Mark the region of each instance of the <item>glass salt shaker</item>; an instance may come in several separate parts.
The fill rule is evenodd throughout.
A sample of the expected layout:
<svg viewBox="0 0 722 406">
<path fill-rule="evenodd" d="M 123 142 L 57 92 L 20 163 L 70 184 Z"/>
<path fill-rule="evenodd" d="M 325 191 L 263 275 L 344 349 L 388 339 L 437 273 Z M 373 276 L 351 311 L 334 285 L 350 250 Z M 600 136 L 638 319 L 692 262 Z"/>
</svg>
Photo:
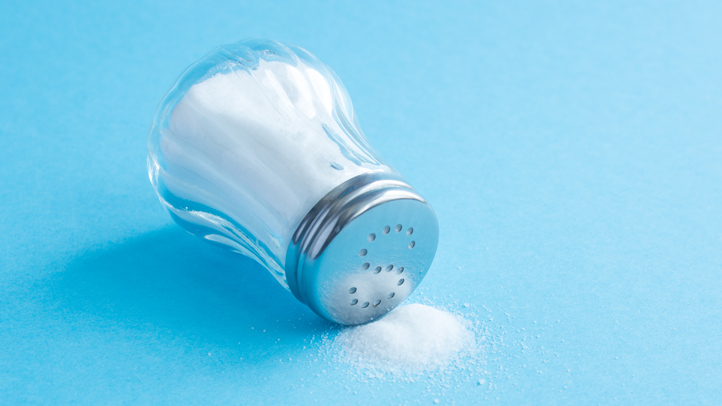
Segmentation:
<svg viewBox="0 0 722 406">
<path fill-rule="evenodd" d="M 343 84 L 331 70 L 310 53 L 298 47 L 265 40 L 249 40 L 217 48 L 187 69 L 162 100 L 148 138 L 148 173 L 161 202 L 177 223 L 192 233 L 255 259 L 271 272 L 279 282 L 321 317 L 340 324 L 355 325 L 378 319 L 404 301 L 424 277 L 433 260 L 438 242 L 438 223 L 433 209 L 396 171 L 380 159 L 363 135 Z"/>
</svg>

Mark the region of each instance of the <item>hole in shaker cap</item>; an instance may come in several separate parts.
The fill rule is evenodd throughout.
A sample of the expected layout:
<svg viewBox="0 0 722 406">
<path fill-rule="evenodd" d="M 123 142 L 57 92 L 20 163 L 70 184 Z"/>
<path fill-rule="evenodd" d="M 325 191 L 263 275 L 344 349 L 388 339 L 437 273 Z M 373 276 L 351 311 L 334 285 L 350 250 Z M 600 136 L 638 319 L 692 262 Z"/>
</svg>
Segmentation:
<svg viewBox="0 0 722 406">
<path fill-rule="evenodd" d="M 381 303 L 381 300 L 377 300 L 374 304 L 373 306 L 376 307 Z"/>
<path fill-rule="evenodd" d="M 353 299 L 350 304 L 352 306 L 357 304 L 358 303 L 358 299 Z"/>
<path fill-rule="evenodd" d="M 414 228 L 409 227 L 411 228 L 408 228 L 406 232 L 407 236 L 408 236 L 412 235 L 414 230 L 412 229 Z"/>
<path fill-rule="evenodd" d="M 382 269 L 381 266 L 377 266 L 374 271 L 374 272 L 378 274 L 379 273 L 380 273 Z"/>
<path fill-rule="evenodd" d="M 374 233 L 370 233 L 372 234 L 369 234 L 368 239 L 369 242 L 373 242 L 375 240 L 376 236 Z"/>
<path fill-rule="evenodd" d="M 370 266 L 371 265 L 367 262 L 363 264 L 362 265 L 362 269 L 365 270 L 369 268 Z"/>
<path fill-rule="evenodd" d="M 402 266 L 397 269 L 397 273 L 400 274 L 404 272 L 405 268 L 405 267 Z"/>
<path fill-rule="evenodd" d="M 362 257 L 366 255 L 368 251 L 366 249 L 362 249 L 359 251 L 359 255 Z"/>
<path fill-rule="evenodd" d="M 357 288 L 355 287 L 353 287 L 349 289 L 349 294 L 354 294 L 357 290 Z"/>
<path fill-rule="evenodd" d="M 399 286 L 400 286 L 405 282 L 405 278 L 404 280 L 403 278 L 399 280 L 397 284 Z"/>
<path fill-rule="evenodd" d="M 388 296 L 389 299 L 393 298 L 395 296 L 395 292 L 391 292 Z"/>
<path fill-rule="evenodd" d="M 360 306 L 363 308 L 367 308 L 369 306 L 369 302 L 365 302 Z"/>
<path fill-rule="evenodd" d="M 395 228 L 395 230 L 397 233 L 401 231 L 403 227 L 402 226 L 401 224 L 397 224 Z"/>
<path fill-rule="evenodd" d="M 389 265 L 384 269 L 388 272 L 390 272 L 394 268 L 393 264 Z"/>
<path fill-rule="evenodd" d="M 388 226 L 384 226 L 383 228 L 383 232 L 384 234 L 388 234 L 390 231 L 390 227 Z"/>
<path fill-rule="evenodd" d="M 415 241 L 411 241 L 408 246 L 410 250 L 411 249 L 414 248 L 415 245 Z"/>
</svg>

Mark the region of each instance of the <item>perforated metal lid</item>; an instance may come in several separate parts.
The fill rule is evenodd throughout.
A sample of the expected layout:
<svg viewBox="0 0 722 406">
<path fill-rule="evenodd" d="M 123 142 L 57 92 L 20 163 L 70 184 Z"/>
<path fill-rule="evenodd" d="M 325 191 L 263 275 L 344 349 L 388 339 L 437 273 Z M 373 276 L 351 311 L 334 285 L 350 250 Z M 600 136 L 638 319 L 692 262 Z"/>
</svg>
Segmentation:
<svg viewBox="0 0 722 406">
<path fill-rule="evenodd" d="M 337 323 L 348 325 L 361 324 L 380 318 L 406 299 L 424 277 L 432 262 L 438 243 L 438 222 L 432 208 L 416 191 L 398 177 L 387 173 L 373 173 L 356 177 L 334 189 L 311 210 L 297 230 L 288 251 L 286 265 L 287 281 L 294 295 L 322 317 Z"/>
</svg>

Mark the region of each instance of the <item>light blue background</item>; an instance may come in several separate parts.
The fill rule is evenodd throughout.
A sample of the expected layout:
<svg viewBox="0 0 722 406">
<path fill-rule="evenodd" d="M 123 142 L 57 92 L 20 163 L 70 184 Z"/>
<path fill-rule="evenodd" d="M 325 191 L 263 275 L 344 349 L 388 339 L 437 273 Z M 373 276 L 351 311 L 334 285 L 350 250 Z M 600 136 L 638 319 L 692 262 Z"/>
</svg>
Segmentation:
<svg viewBox="0 0 722 406">
<path fill-rule="evenodd" d="M 718 404 L 722 398 L 722 9 L 720 2 L 500 2 L 247 4 L 214 2 L 59 2 L 46 4 L 17 1 L 0 5 L 0 404 L 332 404 L 448 403 L 521 404 Z M 318 337 L 331 330 L 252 262 L 210 246 L 178 229 L 161 208 L 145 174 L 146 136 L 158 102 L 182 69 L 214 47 L 248 37 L 265 37 L 301 45 L 332 67 L 347 85 L 365 133 L 377 150 L 432 202 L 440 218 L 441 238 L 437 257 L 417 299 L 429 298 L 437 304 L 469 303 L 488 329 L 486 379 L 493 387 L 466 382 L 424 393 L 425 383 L 363 382 L 318 354 Z"/>
</svg>

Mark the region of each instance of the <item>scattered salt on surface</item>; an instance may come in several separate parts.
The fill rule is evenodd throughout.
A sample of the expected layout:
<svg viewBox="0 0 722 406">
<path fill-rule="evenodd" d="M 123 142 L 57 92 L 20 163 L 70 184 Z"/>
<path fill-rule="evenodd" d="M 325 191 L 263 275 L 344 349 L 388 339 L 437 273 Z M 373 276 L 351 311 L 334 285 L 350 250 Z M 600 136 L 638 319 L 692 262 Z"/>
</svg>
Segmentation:
<svg viewBox="0 0 722 406">
<path fill-rule="evenodd" d="M 476 352 L 476 338 L 470 323 L 460 316 L 422 304 L 409 304 L 395 310 L 380 320 L 364 325 L 348 328 L 340 332 L 333 341 L 333 345 L 337 348 L 340 360 L 350 363 L 362 368 L 372 369 L 382 372 L 399 373 L 412 375 L 443 370 L 463 358 L 472 355 Z"/>
</svg>

